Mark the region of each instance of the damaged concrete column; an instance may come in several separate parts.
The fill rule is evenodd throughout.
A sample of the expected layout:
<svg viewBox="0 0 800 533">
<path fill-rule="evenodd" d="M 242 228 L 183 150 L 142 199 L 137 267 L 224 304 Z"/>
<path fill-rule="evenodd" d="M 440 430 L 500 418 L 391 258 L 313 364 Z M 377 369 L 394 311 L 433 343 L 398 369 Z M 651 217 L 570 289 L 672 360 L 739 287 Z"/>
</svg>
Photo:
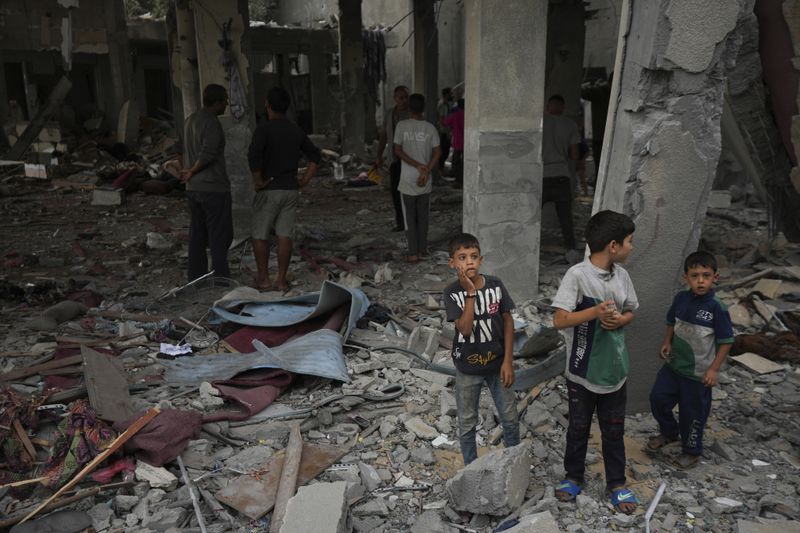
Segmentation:
<svg viewBox="0 0 800 533">
<path fill-rule="evenodd" d="M 522 0 L 470 0 L 466 3 L 466 104 L 463 227 L 480 240 L 486 265 L 485 270 L 500 277 L 517 301 L 533 298 L 538 292 L 539 253 L 542 176 L 541 153 L 541 129 L 543 105 L 547 3 Z"/>
<path fill-rule="evenodd" d="M 197 51 L 194 21 L 194 14 L 189 5 L 188 0 L 176 0 L 175 5 L 175 16 L 177 31 L 177 37 L 174 48 L 175 60 L 172 64 L 176 67 L 173 74 L 181 90 L 183 109 L 183 116 L 187 117 L 199 109 L 200 99 L 199 94 L 200 88 L 198 70 Z"/>
<path fill-rule="evenodd" d="M 666 313 L 675 290 L 679 288 L 683 259 L 697 248 L 705 215 L 707 199 L 714 177 L 721 149 L 720 123 L 723 105 L 725 71 L 735 61 L 739 42 L 729 38 L 739 19 L 752 11 L 752 0 L 710 4 L 704 0 L 659 0 L 651 2 L 628 2 L 624 4 L 620 33 L 623 39 L 618 54 L 614 83 L 603 151 L 604 156 L 598 179 L 594 211 L 610 209 L 628 214 L 636 223 L 633 252 L 627 264 L 642 305 L 626 334 L 631 355 L 628 395 L 630 410 L 635 411 L 647 410 L 649 390 L 659 366 L 656 362 Z"/>
<path fill-rule="evenodd" d="M 117 0 L 104 3 L 104 22 L 107 34 L 108 55 L 110 70 L 111 92 L 112 103 L 111 108 L 114 112 L 108 117 L 110 123 L 116 126 L 118 118 L 116 114 L 125 102 L 131 99 L 132 72 L 131 67 L 131 57 L 127 32 L 125 8 L 123 0 Z"/>
<path fill-rule="evenodd" d="M 362 25 L 361 0 L 339 0 L 340 75 L 340 86 L 342 102 L 341 119 L 341 125 L 342 149 L 343 153 L 362 153 L 364 148 L 366 112 L 366 99 L 364 71 L 364 57 L 362 37 Z"/>
<path fill-rule="evenodd" d="M 196 38 L 199 85 L 201 89 L 211 83 L 220 84 L 228 90 L 229 105 L 224 115 L 220 117 L 226 140 L 225 156 L 228 175 L 231 182 L 234 207 L 234 221 L 236 237 L 245 236 L 249 230 L 250 205 L 253 197 L 252 179 L 247 160 L 247 152 L 254 128 L 253 97 L 251 78 L 246 53 L 248 46 L 248 0 L 226 0 L 213 3 L 206 3 L 204 9 L 194 9 L 194 22 Z M 228 62 L 229 70 L 223 60 L 224 56 Z"/>
<path fill-rule="evenodd" d="M 413 0 L 414 13 L 413 17 L 414 29 L 414 52 L 412 84 L 412 92 L 419 93 L 425 95 L 426 105 L 425 114 L 426 120 L 436 125 L 438 121 L 437 103 L 438 99 L 438 32 L 436 24 L 434 0 Z"/>
</svg>

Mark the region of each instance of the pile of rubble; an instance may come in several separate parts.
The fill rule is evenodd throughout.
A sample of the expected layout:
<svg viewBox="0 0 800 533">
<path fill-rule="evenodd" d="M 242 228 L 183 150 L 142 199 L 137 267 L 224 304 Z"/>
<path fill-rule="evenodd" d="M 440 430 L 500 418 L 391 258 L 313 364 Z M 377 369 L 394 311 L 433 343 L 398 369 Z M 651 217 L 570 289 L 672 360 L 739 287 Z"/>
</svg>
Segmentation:
<svg viewBox="0 0 800 533">
<path fill-rule="evenodd" d="M 800 457 L 798 341 L 800 247 L 763 236 L 765 216 L 758 208 L 735 207 L 750 238 L 730 235 L 728 219 L 708 217 L 703 240 L 722 262 L 719 296 L 729 304 L 738 335 L 735 353 L 719 377 L 703 460 L 691 471 L 673 469 L 669 457 L 680 450 L 671 446 L 654 457 L 641 451 L 657 427 L 649 414 L 629 415 L 626 426 L 630 486 L 645 503 L 633 516 L 615 513 L 604 490 L 598 429 L 591 433 L 588 484 L 575 503 L 559 503 L 552 488 L 561 479 L 567 409 L 562 347 L 552 329 L 549 302 L 566 267 L 556 230 L 544 235 L 539 301 L 517 302 L 517 393 L 523 444 L 504 450 L 490 397 L 482 395 L 478 436 L 481 458 L 465 469 L 458 448 L 449 345 L 454 330 L 445 318 L 440 292 L 451 279 L 444 242 L 461 227 L 460 192 L 434 188 L 430 258 L 414 266 L 400 262 L 404 237 L 392 232 L 389 193 L 323 177 L 303 191 L 297 252 L 291 265 L 292 291 L 285 295 L 248 290 L 252 259 L 244 244 L 231 253 L 236 280 L 183 284 L 187 216 L 178 197 L 131 194 L 124 208 L 93 206 L 87 193 L 17 178 L 23 195 L 3 200 L 9 239 L 4 252 L 7 269 L 0 279 L 0 316 L 4 413 L 19 413 L 3 423 L 4 451 L 0 528 L 30 517 L 14 531 L 43 531 L 49 521 L 60 531 L 269 531 L 302 532 L 610 531 L 625 528 L 656 531 L 799 531 Z M 45 209 L 54 202 L 97 211 L 77 224 L 69 224 L 69 213 Z M 63 435 L 81 425 L 87 453 L 73 454 Z M 264 408 L 249 410 L 241 391 L 256 390 Z M 255 359 L 267 358 L 272 371 L 256 370 Z M 313 340 L 313 361 L 298 358 Z M 580 228 L 590 209 L 584 204 L 578 214 Z M 296 305 L 314 309 L 297 317 Z M 92 447 L 86 435 L 102 436 Z M 322 366 L 318 354 L 330 356 Z"/>
</svg>

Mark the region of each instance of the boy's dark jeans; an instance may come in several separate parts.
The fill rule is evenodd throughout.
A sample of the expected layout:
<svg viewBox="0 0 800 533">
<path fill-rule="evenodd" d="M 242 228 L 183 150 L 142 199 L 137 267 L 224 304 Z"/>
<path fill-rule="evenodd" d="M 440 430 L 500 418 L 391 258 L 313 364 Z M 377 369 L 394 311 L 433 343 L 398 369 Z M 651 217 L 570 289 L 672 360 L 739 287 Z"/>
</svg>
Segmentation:
<svg viewBox="0 0 800 533">
<path fill-rule="evenodd" d="M 711 409 L 712 399 L 712 387 L 707 387 L 700 381 L 694 380 L 677 374 L 665 364 L 659 371 L 650 394 L 651 412 L 658 423 L 662 435 L 668 439 L 675 439 L 680 435 L 684 454 L 702 455 L 702 441 L 704 428 Z M 677 404 L 679 408 L 679 415 L 677 423 L 672 411 Z"/>
<path fill-rule="evenodd" d="M 576 383 L 567 380 L 569 407 L 569 422 L 564 460 L 564 466 L 567 478 L 580 483 L 584 482 L 585 460 L 593 415 L 596 408 L 602 437 L 602 451 L 605 467 L 606 483 L 608 488 L 622 487 L 625 483 L 625 468 L 626 460 L 624 444 L 624 428 L 626 404 L 626 383 L 616 392 L 601 394 L 595 393 Z"/>
</svg>

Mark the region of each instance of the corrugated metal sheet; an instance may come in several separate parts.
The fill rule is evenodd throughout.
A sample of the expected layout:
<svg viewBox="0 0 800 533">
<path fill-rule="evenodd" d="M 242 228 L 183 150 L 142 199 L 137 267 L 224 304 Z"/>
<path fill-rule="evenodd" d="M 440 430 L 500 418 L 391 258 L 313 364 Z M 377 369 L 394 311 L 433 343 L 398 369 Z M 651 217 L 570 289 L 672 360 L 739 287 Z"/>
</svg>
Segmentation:
<svg viewBox="0 0 800 533">
<path fill-rule="evenodd" d="M 246 354 L 232 353 L 223 353 L 206 356 L 186 357 L 159 361 L 167 369 L 164 377 L 167 382 L 198 385 L 203 382 L 231 378 L 241 372 L 256 368 L 279 368 L 295 373 L 323 377 L 345 382 L 350 382 L 342 350 L 342 336 L 330 330 L 322 329 L 291 340 L 277 347 L 269 348 L 258 341 L 253 341 L 257 352 Z"/>
<path fill-rule="evenodd" d="M 320 292 L 283 299 L 266 301 L 260 300 L 258 292 L 254 290 L 240 289 L 233 291 L 215 303 L 211 310 L 210 322 L 215 323 L 227 321 L 245 325 L 263 327 L 283 327 L 299 323 L 331 312 L 343 305 L 350 303 L 350 310 L 347 325 L 343 333 L 345 340 L 359 318 L 365 314 L 370 304 L 368 299 L 362 291 L 325 280 Z"/>
</svg>

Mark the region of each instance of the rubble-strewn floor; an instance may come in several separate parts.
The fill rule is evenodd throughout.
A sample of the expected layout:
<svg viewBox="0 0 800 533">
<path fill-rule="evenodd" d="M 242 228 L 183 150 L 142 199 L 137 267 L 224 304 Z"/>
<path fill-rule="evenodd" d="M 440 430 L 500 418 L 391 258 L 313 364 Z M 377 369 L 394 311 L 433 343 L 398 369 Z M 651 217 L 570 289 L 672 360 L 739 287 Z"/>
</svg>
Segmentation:
<svg viewBox="0 0 800 533">
<path fill-rule="evenodd" d="M 185 282 L 187 215 L 182 197 L 131 195 L 123 207 L 89 206 L 89 194 L 77 187 L 51 187 L 47 182 L 16 179 L 6 184 L 13 196 L 1 197 L 3 274 L 0 278 L 0 372 L 39 361 L 51 354 L 57 343 L 96 341 L 116 352 L 133 380 L 157 372 L 158 343 L 138 335 L 144 314 L 163 317 L 173 345 L 190 330 L 187 321 L 204 323 L 209 305 L 235 284 L 251 284 L 254 265 L 246 242 L 230 253 L 235 279 L 186 289 L 159 298 Z M 398 352 L 374 350 L 381 345 L 407 346 L 409 330 L 373 322 L 368 329 L 355 329 L 345 349 L 352 380 L 347 386 L 320 379 L 304 379 L 276 401 L 288 410 L 314 409 L 296 416 L 215 424 L 221 438 L 203 434 L 183 455 L 189 475 L 204 492 L 201 505 L 208 531 L 268 531 L 268 516 L 257 521 L 215 501 L 213 495 L 243 474 L 264 475 L 263 464 L 287 444 L 291 422 L 300 421 L 304 442 L 351 447 L 343 457 L 313 481 L 348 481 L 347 495 L 355 531 L 492 531 L 506 517 L 460 514 L 448 499 L 444 484 L 462 467 L 455 431 L 455 409 L 448 376 L 419 370 L 414 359 Z M 629 415 L 626 427 L 630 487 L 646 502 L 633 517 L 614 513 L 604 492 L 599 432 L 594 430 L 588 458 L 591 477 L 577 503 L 558 503 L 552 489 L 560 479 L 567 409 L 563 377 L 557 377 L 519 394 L 522 430 L 532 461 L 530 481 L 519 515 L 549 511 L 562 530 L 578 532 L 645 529 L 644 511 L 662 482 L 667 488 L 650 525 L 652 531 L 769 531 L 744 524 L 759 518 L 795 521 L 778 525 L 782 531 L 797 531 L 800 517 L 800 427 L 797 416 L 800 394 L 800 372 L 787 353 L 759 353 L 779 362 L 781 369 L 762 375 L 730 361 L 722 371 L 707 432 L 705 453 L 700 464 L 687 472 L 670 467 L 669 457 L 679 450 L 671 446 L 654 458 L 641 450 L 656 426 L 649 414 Z M 387 191 L 346 187 L 322 176 L 302 193 L 299 227 L 292 267 L 292 295 L 317 291 L 325 278 L 361 288 L 373 303 L 387 307 L 406 324 L 427 326 L 451 335 L 440 301 L 442 287 L 451 279 L 445 249 L 447 239 L 461 228 L 460 192 L 443 185 L 433 190 L 430 257 L 417 265 L 402 264 L 403 235 L 389 232 L 394 220 Z M 761 209 L 739 206 L 710 215 L 704 228 L 704 245 L 725 259 L 719 295 L 731 306 L 738 333 L 778 331 L 782 325 L 761 305 L 770 303 L 787 324 L 798 308 L 800 247 L 766 240 L 766 216 Z M 166 468 L 177 477 L 143 482 L 78 501 L 71 508 L 89 511 L 96 531 L 199 531 L 192 504 L 175 461 Z M 556 229 L 544 233 L 539 301 L 518 303 L 517 314 L 530 334 L 551 323 L 547 303 L 567 266 Z M 131 388 L 136 407 L 213 410 L 220 401 L 208 391 L 156 385 Z M 46 307 L 75 295 L 107 312 L 105 316 L 79 317 L 36 332 L 27 327 Z M 342 399 L 321 404 L 331 394 L 376 390 L 391 384 L 404 384 L 403 395 L 384 401 Z M 485 446 L 500 434 L 489 397 L 483 393 L 479 442 Z M 42 490 L 23 503 L 6 494 L 0 502 L 0 519 L 42 502 L 49 494 Z M 40 392 L 41 376 L 35 375 L 12 385 L 20 393 Z M 729 286 L 747 275 L 769 269 L 764 279 L 782 280 L 752 288 L 760 280 Z M 581 230 L 591 207 L 580 201 L 576 217 Z M 447 362 L 448 352 L 439 346 L 433 358 Z M 355 413 L 367 420 L 366 429 L 356 424 Z M 313 257 L 320 270 L 313 269 L 307 258 Z M 320 523 L 337 519 L 319 515 Z"/>
</svg>

